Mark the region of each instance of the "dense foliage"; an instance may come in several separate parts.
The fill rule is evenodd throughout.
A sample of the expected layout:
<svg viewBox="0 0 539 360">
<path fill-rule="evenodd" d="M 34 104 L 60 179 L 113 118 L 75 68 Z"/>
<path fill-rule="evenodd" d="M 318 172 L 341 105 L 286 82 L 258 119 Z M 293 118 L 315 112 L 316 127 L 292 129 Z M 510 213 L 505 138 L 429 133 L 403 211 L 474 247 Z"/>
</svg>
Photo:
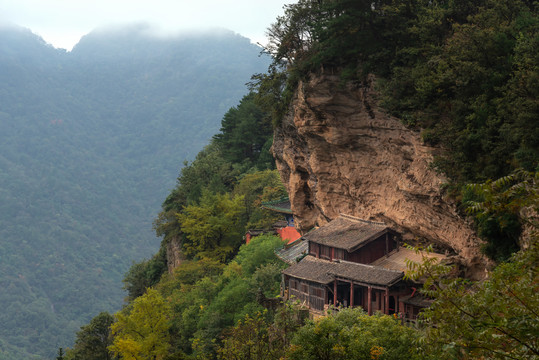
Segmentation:
<svg viewBox="0 0 539 360">
<path fill-rule="evenodd" d="M 481 283 L 473 283 L 463 279 L 446 276 L 453 270 L 449 266 L 426 261 L 421 264 L 413 263 L 410 275 L 413 278 L 425 277 L 426 281 L 422 292 L 436 300 L 431 307 L 422 313 L 422 317 L 426 324 L 424 338 L 424 347 L 439 359 L 475 359 L 479 358 L 498 359 L 536 359 L 539 355 L 539 346 L 537 334 L 539 333 L 539 295 L 537 287 L 539 280 L 539 235 L 535 233 L 530 247 L 515 254 L 508 262 L 500 264 L 490 275 L 489 279 Z"/>
<path fill-rule="evenodd" d="M 108 347 L 112 345 L 112 339 L 111 326 L 114 322 L 114 317 L 106 312 L 102 312 L 91 320 L 89 324 L 82 326 L 80 330 L 77 334 L 77 339 L 73 348 L 68 354 L 66 354 L 65 360 L 74 359 L 101 360 L 111 360 L 116 358 L 109 352 Z"/>
<path fill-rule="evenodd" d="M 124 279 L 125 288 L 128 292 L 128 305 L 116 315 L 117 320 L 112 326 L 113 339 L 109 356 L 116 354 L 122 358 L 160 358 L 169 353 L 179 356 L 211 356 L 218 349 L 216 341 L 225 328 L 234 325 L 238 319 L 264 309 L 257 303 L 257 296 L 275 296 L 279 291 L 280 274 L 283 264 L 275 258 L 274 250 L 283 245 L 279 237 L 261 236 L 254 239 L 249 246 L 243 245 L 243 235 L 248 226 L 257 225 L 270 231 L 272 223 L 279 218 L 270 212 L 260 209 L 260 202 L 281 198 L 285 193 L 268 151 L 273 133 L 267 115 L 254 104 L 252 95 L 246 95 L 237 107 L 230 109 L 223 118 L 221 130 L 191 163 L 185 163 L 176 186 L 163 204 L 163 209 L 155 223 L 156 232 L 164 237 L 159 252 L 151 258 L 132 265 Z M 170 275 L 167 271 L 166 247 L 172 242 L 179 244 L 185 260 Z M 67 358 L 77 358 L 77 348 L 67 351 Z"/>
<path fill-rule="evenodd" d="M 402 325 L 399 320 L 395 317 L 378 314 L 371 316 L 367 315 L 362 309 L 341 309 L 336 315 L 325 317 L 317 321 L 311 322 L 300 328 L 292 340 L 288 353 L 287 359 L 298 360 L 318 359 L 323 360 L 343 359 L 356 360 L 383 359 L 426 359 L 430 357 L 422 356 L 416 342 L 421 334 L 416 330 Z"/>
<path fill-rule="evenodd" d="M 286 7 L 285 12 L 269 29 L 270 43 L 265 49 L 275 58 L 267 73 L 254 76 L 253 87 L 259 90 L 258 99 L 263 106 L 284 111 L 298 80 L 323 72 L 338 71 L 345 80 L 362 83 L 371 72 L 378 76 L 386 108 L 412 126 L 422 127 L 425 142 L 439 145 L 446 151 L 435 160 L 435 166 L 456 181 L 465 182 L 501 177 L 519 166 L 532 171 L 538 166 L 539 150 L 539 111 L 537 99 L 539 92 L 538 56 L 537 48 L 539 39 L 537 9 L 537 2 L 520 0 L 444 1 L 411 0 L 397 1 L 390 0 L 368 1 L 345 0 L 335 1 L 301 0 Z M 277 118 L 283 115 L 277 111 Z"/>
<path fill-rule="evenodd" d="M 285 8 L 285 13 L 269 30 L 271 41 L 266 50 L 275 58 L 267 73 L 254 76 L 252 85 L 255 92 L 248 95 L 222 118 L 221 130 L 191 163 L 186 163 L 153 226 L 163 239 L 160 250 L 153 258 L 133 265 L 124 281 L 129 294 L 127 306 L 117 314 L 111 328 L 113 337 L 106 338 L 109 354 L 125 359 L 452 359 L 497 358 L 533 359 L 539 356 L 537 342 L 539 311 L 538 295 L 537 180 L 537 117 L 536 2 L 520 0 L 442 1 L 415 0 L 323 1 L 302 0 Z M 284 192 L 267 151 L 271 140 L 270 117 L 276 122 L 285 110 L 299 80 L 324 71 L 339 72 L 345 81 L 355 81 L 360 87 L 369 74 L 376 74 L 386 108 L 412 126 L 422 127 L 424 141 L 439 144 L 443 152 L 433 164 L 458 184 L 477 181 L 466 188 L 465 205 L 476 217 L 478 231 L 490 239 L 484 251 L 501 263 L 486 281 L 475 283 L 447 276 L 454 270 L 432 259 L 410 264 L 409 278 L 427 280 L 422 293 L 434 300 L 431 308 L 423 313 L 421 327 L 412 328 L 402 325 L 397 316 L 369 315 L 358 309 L 330 309 L 326 317 L 306 321 L 300 305 L 292 302 L 271 307 L 268 298 L 278 295 L 282 262 L 275 257 L 275 249 L 282 245 L 281 239 L 265 234 L 244 245 L 240 235 L 251 225 L 266 229 L 275 218 L 259 209 L 259 202 L 280 198 Z M 181 249 L 184 260 L 173 271 L 167 273 L 165 250 L 170 246 Z M 515 255 L 522 223 L 527 225 L 529 243 Z M 78 335 L 77 345 L 86 331 L 84 327 Z M 76 346 L 65 357 L 74 357 Z M 507 174 L 496 181 L 487 179 Z M 528 168 L 506 175 L 513 169 Z"/>
<path fill-rule="evenodd" d="M 248 94 L 241 101 L 237 107 L 233 107 L 224 115 L 220 132 L 214 136 L 210 144 L 203 149 L 192 163 L 185 163 L 178 179 L 177 185 L 163 203 L 163 210 L 159 215 L 154 224 L 158 236 L 163 236 L 162 247 L 172 242 L 181 242 L 185 256 L 192 258 L 209 257 L 227 261 L 234 255 L 241 243 L 242 236 L 249 226 L 256 226 L 262 229 L 270 229 L 271 223 L 276 219 L 274 214 L 260 209 L 260 202 L 278 199 L 286 194 L 274 166 L 274 162 L 269 152 L 269 145 L 272 141 L 272 131 L 268 114 L 255 105 L 252 94 Z"/>
<path fill-rule="evenodd" d="M 502 177 L 520 168 L 529 171 L 537 171 L 539 164 L 539 72 L 538 68 L 539 24 L 536 1 L 514 0 L 451 1 L 405 0 L 358 1 L 354 0 L 323 1 L 301 0 L 286 7 L 284 16 L 278 18 L 268 31 L 271 40 L 266 50 L 275 59 L 265 74 L 254 75 L 251 85 L 257 92 L 256 99 L 261 107 L 272 111 L 275 125 L 280 121 L 300 80 L 306 80 L 314 74 L 339 73 L 344 81 L 354 82 L 359 86 L 368 86 L 368 75 L 375 74 L 384 107 L 410 127 L 420 129 L 424 142 L 438 147 L 432 166 L 449 177 L 452 195 L 461 201 L 463 184 Z M 504 259 L 517 249 L 516 242 L 522 225 L 515 214 L 506 213 L 496 218 L 477 219 L 478 232 L 487 242 L 484 253 L 496 260 Z"/>
<path fill-rule="evenodd" d="M 245 84 L 253 72 L 263 70 L 269 61 L 258 56 L 260 49 L 247 39 L 232 33 L 198 34 L 182 37 L 154 38 L 144 26 L 97 31 L 85 36 L 71 52 L 55 49 L 28 30 L 0 26 L 0 287 L 0 323 L 0 359 L 54 358 L 56 345 L 70 346 L 78 328 L 102 311 L 114 312 L 121 306 L 124 295 L 121 288 L 122 277 L 132 263 L 155 253 L 160 243 L 152 232 L 152 220 L 159 210 L 161 201 L 172 187 L 184 159 L 192 159 L 218 130 L 223 114 L 246 94 Z M 161 271 L 160 265 L 148 271 L 149 278 Z"/>
<path fill-rule="evenodd" d="M 129 308 L 116 314 L 116 320 L 111 326 L 111 330 L 113 337 L 113 344 L 108 348 L 112 353 L 122 357 L 124 359 L 134 359 L 149 360 L 162 359 L 168 354 L 170 346 L 169 320 L 170 316 L 170 306 L 165 300 L 156 290 L 149 289 L 145 294 L 135 299 Z"/>
<path fill-rule="evenodd" d="M 108 343 L 108 357 L 117 354 L 123 359 L 161 359 L 167 356 L 202 358 L 212 358 L 219 344 L 218 340 L 224 330 L 246 316 L 254 316 L 265 309 L 257 302 L 257 294 L 262 293 L 269 297 L 275 296 L 279 293 L 280 273 L 284 265 L 274 254 L 274 250 L 282 245 L 281 239 L 273 236 L 266 235 L 255 238 L 249 245 L 242 245 L 236 257 L 226 265 L 221 262 L 207 258 L 196 260 L 186 261 L 176 268 L 172 274 L 166 273 L 158 284 L 134 300 L 120 312 L 115 315 L 116 320 L 112 325 L 112 337 L 95 344 L 96 351 Z M 84 327 L 78 335 L 74 350 L 67 350 L 67 359 L 94 359 L 89 355 L 82 354 L 79 349 L 84 342 L 82 335 L 86 332 Z"/>
<path fill-rule="evenodd" d="M 428 143 L 438 144 L 446 150 L 445 154 L 436 159 L 436 166 L 457 181 L 467 182 L 501 177 L 518 167 L 533 170 L 537 169 L 539 156 L 539 109 L 537 99 L 539 92 L 539 81 L 537 47 L 539 43 L 539 19 L 537 15 L 537 3 L 528 1 L 497 1 L 474 2 L 465 6 L 457 2 L 447 8 L 429 9 L 430 25 L 419 21 L 414 30 L 418 36 L 435 36 L 427 27 L 433 24 L 446 24 L 447 32 L 438 35 L 438 45 L 416 41 L 402 50 L 406 54 L 422 53 L 422 56 L 399 63 L 393 70 L 394 75 L 387 84 L 386 91 L 393 100 L 388 101 L 388 108 L 395 113 L 424 128 L 423 137 Z"/>
<path fill-rule="evenodd" d="M 539 210 L 539 172 L 528 172 L 520 169 L 502 178 L 480 184 L 467 184 L 464 198 L 468 213 L 474 214 L 479 235 L 490 240 L 483 245 L 483 251 L 492 258 L 500 261 L 505 260 L 513 253 L 519 249 L 519 243 L 522 232 L 521 223 L 526 228 L 537 228 L 539 224 L 532 214 L 537 214 Z"/>
<path fill-rule="evenodd" d="M 246 317 L 227 332 L 222 345 L 218 350 L 218 359 L 254 359 L 261 360 L 286 359 L 290 360 L 299 359 L 309 360 L 314 359 L 326 360 L 349 359 L 429 359 L 430 357 L 421 355 L 416 343 L 420 335 L 418 331 L 404 326 L 394 317 L 378 314 L 370 316 L 360 309 L 344 309 L 317 320 L 308 320 L 304 323 L 297 305 L 288 304 L 277 311 L 272 321 L 267 321 L 261 313 Z"/>
</svg>

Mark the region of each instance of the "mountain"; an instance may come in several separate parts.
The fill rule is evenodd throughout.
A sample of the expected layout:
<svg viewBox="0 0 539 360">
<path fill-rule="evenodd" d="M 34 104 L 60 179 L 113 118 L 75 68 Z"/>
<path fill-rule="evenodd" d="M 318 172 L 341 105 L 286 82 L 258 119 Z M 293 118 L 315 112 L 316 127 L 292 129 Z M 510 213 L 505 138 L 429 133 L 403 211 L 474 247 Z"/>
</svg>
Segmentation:
<svg viewBox="0 0 539 360">
<path fill-rule="evenodd" d="M 285 6 L 285 13 L 268 30 L 273 61 L 267 73 L 254 76 L 254 91 L 223 117 L 221 131 L 190 165 L 182 169 L 177 184 L 164 203 L 155 228 L 165 236 L 157 256 L 132 267 L 127 280 L 131 304 L 106 321 L 100 340 L 88 335 L 91 326 L 77 335 L 76 347 L 66 354 L 67 359 L 87 358 L 110 349 L 112 356 L 180 358 L 246 358 L 255 353 L 266 358 L 312 359 L 326 353 L 328 358 L 440 359 L 445 358 L 536 358 L 538 260 L 537 221 L 538 199 L 537 87 L 537 4 L 521 0 L 440 1 L 410 2 L 336 0 L 332 1 L 307 0 Z M 421 246 L 411 259 L 400 250 L 396 264 L 390 258 L 353 271 L 345 261 L 305 264 L 304 244 L 285 249 L 287 259 L 299 262 L 282 272 L 271 245 L 261 236 L 240 247 L 241 235 L 249 224 L 259 224 L 261 215 L 254 212 L 257 203 L 283 197 L 262 198 L 277 190 L 276 171 L 264 171 L 252 166 L 267 158 L 270 117 L 273 123 L 272 151 L 279 174 L 288 194 L 296 228 L 308 237 L 315 231 L 325 232 L 319 248 L 309 246 L 312 256 L 342 259 L 342 248 L 352 238 L 375 239 L 374 233 L 401 233 L 404 243 Z M 389 283 L 370 273 L 377 265 L 400 270 L 409 269 L 407 283 L 395 283 L 396 273 L 387 268 Z M 357 304 L 369 311 L 383 303 L 387 314 L 398 309 L 400 314 L 365 316 L 364 312 L 342 308 Z M 329 221 L 348 215 L 356 217 L 357 226 L 324 228 Z M 316 311 L 315 321 L 296 323 L 307 308 Z M 160 278 L 165 251 L 173 271 Z M 427 253 L 432 250 L 444 252 L 448 261 L 438 262 Z M 265 141 L 254 141 L 257 127 L 265 128 Z M 278 306 L 283 298 L 296 294 L 301 300 Z M 405 326 L 406 312 L 423 326 Z M 327 247 L 333 235 L 342 240 L 334 250 Z M 368 287 L 356 295 L 355 285 Z M 390 286 L 399 287 L 392 300 Z M 345 267 L 340 275 L 334 270 L 337 265 Z M 384 252 L 392 246 L 387 235 Z"/>
<path fill-rule="evenodd" d="M 246 94 L 245 84 L 253 73 L 265 71 L 269 60 L 259 56 L 260 49 L 247 39 L 228 31 L 188 34 L 166 37 L 154 36 L 147 24 L 127 27 L 96 30 L 82 38 L 70 53 L 54 48 L 26 29 L 14 27 L 0 27 L 0 287 L 0 305 L 3 309 L 0 315 L 0 359 L 53 358 L 56 344 L 70 343 L 79 327 L 101 311 L 116 311 L 122 304 L 121 280 L 131 263 L 153 254 L 160 245 L 152 230 L 152 223 L 184 160 L 191 160 L 218 130 L 223 114 Z"/>
</svg>

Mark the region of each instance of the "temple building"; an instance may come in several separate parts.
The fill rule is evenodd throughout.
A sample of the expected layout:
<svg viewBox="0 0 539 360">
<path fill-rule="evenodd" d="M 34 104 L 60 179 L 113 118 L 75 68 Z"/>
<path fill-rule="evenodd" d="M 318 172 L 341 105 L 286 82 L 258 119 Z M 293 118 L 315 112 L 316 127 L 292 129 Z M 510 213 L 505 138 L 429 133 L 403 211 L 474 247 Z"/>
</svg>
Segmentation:
<svg viewBox="0 0 539 360">
<path fill-rule="evenodd" d="M 283 295 L 288 299 L 296 299 L 308 307 L 312 315 L 323 315 L 329 307 L 361 307 L 370 314 L 378 311 L 385 314 L 401 313 L 408 320 L 415 320 L 419 311 L 430 304 L 429 300 L 422 297 L 417 291 L 418 284 L 404 280 L 405 260 L 421 261 L 423 256 L 436 257 L 442 259 L 444 255 L 434 254 L 420 254 L 400 246 L 400 235 L 383 223 L 364 220 L 347 215 L 342 215 L 323 226 L 312 230 L 303 236 L 296 246 L 281 250 L 278 255 L 292 265 L 283 271 Z"/>
<path fill-rule="evenodd" d="M 283 215 L 283 219 L 273 224 L 271 230 L 248 230 L 245 236 L 246 244 L 254 237 L 264 233 L 273 233 L 281 238 L 285 243 L 290 244 L 301 238 L 301 234 L 296 229 L 294 225 L 294 219 L 289 198 L 283 198 L 278 200 L 267 202 L 263 202 L 261 207 L 268 210 L 281 214 Z"/>
</svg>

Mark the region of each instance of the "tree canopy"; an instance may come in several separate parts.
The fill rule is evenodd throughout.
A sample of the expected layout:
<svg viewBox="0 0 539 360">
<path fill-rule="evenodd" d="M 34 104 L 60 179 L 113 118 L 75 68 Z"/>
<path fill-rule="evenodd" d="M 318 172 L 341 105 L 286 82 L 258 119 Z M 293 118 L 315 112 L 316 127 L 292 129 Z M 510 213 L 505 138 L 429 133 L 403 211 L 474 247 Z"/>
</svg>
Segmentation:
<svg viewBox="0 0 539 360">
<path fill-rule="evenodd" d="M 111 326 L 114 321 L 114 317 L 106 312 L 102 312 L 95 317 L 86 325 L 82 326 L 77 335 L 74 347 L 66 352 L 65 360 L 112 360 L 114 357 L 108 348 L 112 345 L 112 341 Z"/>
<path fill-rule="evenodd" d="M 89 34 L 70 52 L 54 48 L 30 31 L 1 23 L 0 31 L 0 248 L 0 303 L 4 310 L 0 314 L 0 358 L 54 358 L 57 352 L 56 344 L 70 347 L 79 328 L 102 311 L 114 312 L 121 307 L 125 294 L 122 289 L 122 277 L 134 261 L 138 262 L 156 252 L 160 242 L 152 231 L 152 220 L 175 181 L 184 160 L 191 161 L 219 129 L 221 118 L 228 108 L 237 104 L 246 92 L 245 84 L 253 72 L 264 70 L 269 59 L 259 56 L 260 49 L 246 38 L 229 31 L 162 38 L 149 35 L 148 29 L 142 26 L 124 27 Z M 153 283 L 156 278 L 154 268 L 145 272 Z"/>
<path fill-rule="evenodd" d="M 477 358 L 502 359 L 535 359 L 539 354 L 539 346 L 537 336 L 539 329 L 539 294 L 536 289 L 539 278 L 539 241 L 535 232 L 530 248 L 518 252 L 506 262 L 499 265 L 484 282 L 473 283 L 459 278 L 447 277 L 452 270 L 448 265 L 433 263 L 428 261 L 421 264 L 414 263 L 409 274 L 412 278 L 425 277 L 427 280 L 422 292 L 436 301 L 421 314 L 427 325 L 425 329 L 425 348 L 440 359 L 473 359 Z"/>
<path fill-rule="evenodd" d="M 126 360 L 162 360 L 168 355 L 168 351 L 170 347 L 169 337 L 170 317 L 170 309 L 169 305 L 156 290 L 149 288 L 145 294 L 135 299 L 130 307 L 125 309 L 115 315 L 117 319 L 111 326 L 111 330 L 113 337 L 113 343 L 108 348 L 115 354 Z"/>
<path fill-rule="evenodd" d="M 390 0 L 370 1 L 341 0 L 333 1 L 301 0 L 285 7 L 285 13 L 267 30 L 270 41 L 265 50 L 274 58 L 266 73 L 254 75 L 251 84 L 258 104 L 272 114 L 275 126 L 279 126 L 300 80 L 327 73 L 339 73 L 343 81 L 360 86 L 371 86 L 366 76 L 375 75 L 375 89 L 380 95 L 380 105 L 389 113 L 398 117 L 408 126 L 419 131 L 425 144 L 436 146 L 432 166 L 448 178 L 447 193 L 459 202 L 468 200 L 469 193 L 464 190 L 465 184 L 482 182 L 503 177 L 519 169 L 532 172 L 539 170 L 539 75 L 537 2 L 521 0 L 441 1 L 416 0 L 394 1 Z M 518 239 L 522 225 L 521 220 L 515 213 L 501 212 L 496 216 L 476 218 L 479 234 L 487 243 L 483 250 L 491 259 L 502 260 L 518 249 Z"/>
<path fill-rule="evenodd" d="M 229 109 L 221 123 L 221 131 L 193 161 L 185 164 L 155 223 L 156 234 L 163 236 L 160 253 L 148 261 L 134 265 L 125 278 L 132 296 L 112 327 L 115 338 L 110 349 L 124 357 L 199 359 L 408 359 L 537 358 L 538 279 L 537 202 L 537 66 L 536 1 L 482 0 L 327 1 L 301 0 L 285 7 L 285 12 L 269 30 L 270 42 L 265 50 L 274 57 L 267 73 L 253 76 L 252 91 L 236 107 Z M 453 268 L 428 259 L 421 263 L 412 263 L 409 278 L 426 280 L 422 293 L 433 301 L 432 307 L 421 314 L 418 328 L 403 326 L 397 316 L 369 315 L 358 309 L 333 309 L 325 317 L 304 322 L 301 304 L 285 303 L 276 311 L 263 309 L 264 298 L 278 295 L 283 264 L 274 254 L 282 240 L 265 234 L 244 245 L 241 237 L 248 226 L 268 226 L 274 218 L 258 208 L 260 202 L 281 198 L 284 190 L 268 154 L 271 139 L 270 116 L 277 127 L 299 81 L 327 71 L 341 73 L 342 79 L 363 87 L 366 75 L 374 74 L 384 107 L 408 125 L 421 131 L 424 142 L 438 145 L 441 151 L 432 165 L 447 175 L 453 187 L 466 189 L 460 195 L 462 210 L 474 215 L 479 233 L 489 239 L 483 251 L 500 263 L 485 281 L 474 283 L 449 276 Z M 163 250 L 174 241 L 186 257 L 172 272 L 164 271 Z M 528 225 L 529 241 L 517 254 L 522 223 Z M 137 326 L 145 335 L 136 338 Z"/>
<path fill-rule="evenodd" d="M 445 1 L 355 1 L 351 0 L 329 1 L 301 0 L 285 7 L 285 13 L 268 30 L 270 41 L 265 50 L 275 59 L 266 73 L 253 76 L 252 88 L 257 90 L 256 99 L 262 107 L 273 111 L 277 123 L 287 109 L 298 80 L 327 71 L 338 71 L 345 81 L 356 82 L 360 87 L 368 74 L 376 74 L 382 95 L 384 107 L 410 126 L 422 128 L 425 142 L 438 145 L 445 151 L 435 159 L 435 166 L 457 182 L 481 181 L 502 176 L 519 167 L 532 171 L 538 166 L 539 150 L 539 127 L 537 51 L 538 33 L 537 3 L 523 0 Z"/>
</svg>

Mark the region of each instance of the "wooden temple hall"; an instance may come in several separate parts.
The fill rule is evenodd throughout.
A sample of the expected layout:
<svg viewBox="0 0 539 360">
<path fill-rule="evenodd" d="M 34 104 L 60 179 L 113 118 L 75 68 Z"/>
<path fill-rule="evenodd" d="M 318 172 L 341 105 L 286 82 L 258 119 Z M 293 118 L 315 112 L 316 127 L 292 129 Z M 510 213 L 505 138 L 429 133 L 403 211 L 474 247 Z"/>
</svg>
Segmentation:
<svg viewBox="0 0 539 360">
<path fill-rule="evenodd" d="M 405 319 L 414 320 L 421 309 L 429 305 L 430 301 L 422 297 L 415 291 L 418 285 L 408 282 L 403 279 L 406 268 L 405 260 L 421 261 L 421 255 L 405 248 L 399 247 L 400 235 L 383 223 L 364 220 L 346 215 L 341 216 L 322 227 L 314 229 L 303 236 L 303 247 L 306 252 L 300 260 L 283 271 L 283 282 L 284 296 L 289 299 L 297 299 L 308 307 L 312 315 L 323 314 L 330 306 L 361 307 L 370 314 L 378 311 L 386 314 L 401 313 Z M 438 257 L 441 261 L 443 255 L 432 254 L 428 256 Z"/>
</svg>

